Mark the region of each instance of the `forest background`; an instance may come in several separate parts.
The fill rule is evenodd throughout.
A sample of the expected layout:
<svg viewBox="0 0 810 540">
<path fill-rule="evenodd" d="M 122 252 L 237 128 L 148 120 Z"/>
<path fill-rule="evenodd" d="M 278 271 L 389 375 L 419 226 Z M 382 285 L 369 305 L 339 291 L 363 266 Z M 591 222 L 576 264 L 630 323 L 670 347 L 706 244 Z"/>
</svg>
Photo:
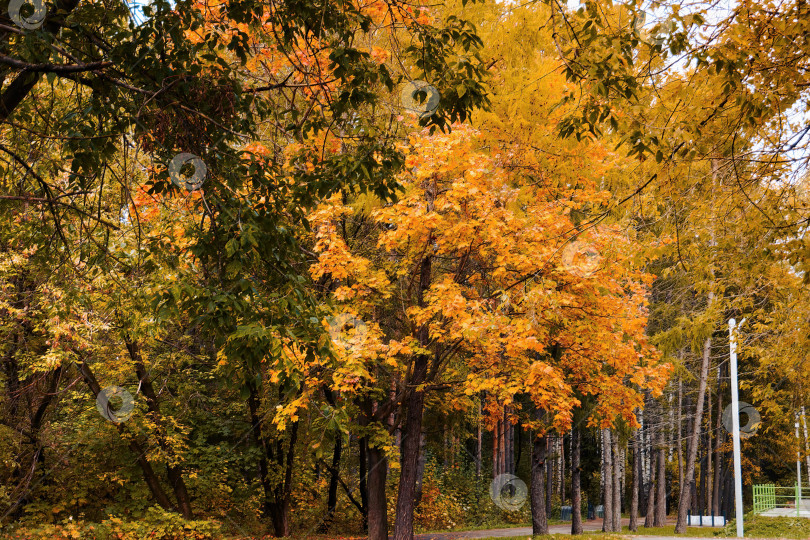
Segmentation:
<svg viewBox="0 0 810 540">
<path fill-rule="evenodd" d="M 682 532 L 687 512 L 732 515 L 730 440 L 721 417 L 729 402 L 728 318 L 746 319 L 739 331 L 741 397 L 762 415 L 757 434 L 743 441 L 744 483 L 795 484 L 797 457 L 810 468 L 806 418 L 810 323 L 807 165 L 810 9 L 803 1 L 740 2 L 724 11 L 711 3 L 516 3 L 307 0 L 155 1 L 137 14 L 114 0 L 0 3 L 0 496 L 0 524 L 8 534 L 100 538 L 332 533 L 410 540 L 415 530 L 528 522 L 542 533 L 561 506 L 605 506 L 605 530 L 616 530 L 621 511 L 658 526 L 673 512 Z"/>
</svg>

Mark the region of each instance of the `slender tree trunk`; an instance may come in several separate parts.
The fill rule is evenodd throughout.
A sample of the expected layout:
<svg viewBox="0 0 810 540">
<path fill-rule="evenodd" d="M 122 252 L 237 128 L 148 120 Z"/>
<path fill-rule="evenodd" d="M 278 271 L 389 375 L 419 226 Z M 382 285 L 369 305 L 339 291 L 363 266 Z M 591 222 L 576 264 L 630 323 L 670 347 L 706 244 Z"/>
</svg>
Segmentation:
<svg viewBox="0 0 810 540">
<path fill-rule="evenodd" d="M 565 489 L 566 485 L 565 480 L 565 453 L 564 449 L 565 443 L 565 435 L 560 436 L 560 449 L 559 468 L 560 482 L 559 486 L 560 500 L 560 504 L 561 506 L 565 504 Z"/>
<path fill-rule="evenodd" d="M 716 442 L 714 450 L 714 457 L 715 463 L 714 470 L 713 493 L 712 502 L 713 500 L 712 511 L 713 515 L 719 515 L 721 512 L 721 506 L 720 502 L 721 488 L 722 456 L 721 447 L 723 443 L 722 430 L 722 393 L 720 390 L 721 371 L 718 365 L 717 372 L 718 387 L 717 396 L 717 414 L 715 431 L 716 435 Z"/>
<path fill-rule="evenodd" d="M 621 478 L 621 453 L 619 447 L 618 434 L 611 430 L 611 452 L 613 460 L 612 467 L 613 477 L 612 481 L 613 493 L 612 495 L 613 499 L 613 517 L 612 522 L 613 528 L 613 532 L 621 532 L 621 511 L 622 507 Z"/>
<path fill-rule="evenodd" d="M 342 449 L 342 435 L 339 431 L 336 436 L 334 445 L 327 499 L 327 512 L 319 529 L 323 534 L 327 533 L 330 527 L 336 511 L 337 505 L 338 483 Z"/>
<path fill-rule="evenodd" d="M 498 463 L 499 465 L 499 449 L 498 451 L 499 444 L 500 420 L 496 418 L 492 432 L 492 475 L 493 479 L 497 477 L 500 473 Z"/>
<path fill-rule="evenodd" d="M 604 512 L 602 532 L 612 532 L 614 515 L 613 508 L 613 469 L 612 450 L 610 430 L 606 429 L 602 429 L 602 475 L 604 479 L 604 489 L 603 504 Z"/>
<path fill-rule="evenodd" d="M 679 490 L 684 483 L 684 477 L 682 453 L 682 421 L 683 399 L 683 381 L 679 377 L 678 384 L 678 400 L 677 415 L 678 419 L 677 422 L 677 448 L 678 470 Z"/>
<path fill-rule="evenodd" d="M 646 498 L 647 502 L 645 516 L 645 522 L 644 527 L 649 528 L 654 527 L 654 517 L 656 509 L 656 483 L 657 475 L 653 472 L 650 477 Z M 656 453 L 650 452 L 651 463 L 650 467 L 652 471 L 655 471 Z"/>
<path fill-rule="evenodd" d="M 448 469 L 450 465 L 450 452 L 449 445 L 450 447 L 448 428 L 446 420 L 442 428 L 443 442 L 442 446 L 443 466 L 444 469 Z"/>
<path fill-rule="evenodd" d="M 634 532 L 638 531 L 639 506 L 639 498 L 641 463 L 639 452 L 639 432 L 637 429 L 633 436 L 633 451 L 632 474 L 631 502 L 630 513 L 630 520 L 629 527 L 630 531 Z"/>
<path fill-rule="evenodd" d="M 290 436 L 286 453 L 284 449 L 281 437 L 277 441 L 275 451 L 269 457 L 284 474 L 282 482 L 275 485 L 273 489 L 273 497 L 268 506 L 276 537 L 286 537 L 290 535 L 290 518 L 292 498 L 292 476 L 294 465 L 295 448 L 299 426 L 299 420 L 290 425 L 289 432 Z M 267 445 L 268 449 L 272 449 L 272 445 Z M 303 391 L 303 385 L 299 391 Z"/>
<path fill-rule="evenodd" d="M 808 484 L 810 484 L 810 438 L 808 438 L 808 430 L 806 418 L 805 413 L 805 408 L 803 405 L 801 408 L 801 416 L 803 428 L 804 438 L 804 444 L 806 455 L 807 472 L 807 476 Z"/>
<path fill-rule="evenodd" d="M 664 437 L 661 429 L 658 429 L 658 437 L 659 447 L 657 452 L 658 456 L 657 461 L 658 473 L 658 477 L 656 485 L 657 489 L 656 500 L 657 502 L 654 523 L 654 527 L 664 527 L 666 523 L 666 450 L 664 446 Z"/>
<path fill-rule="evenodd" d="M 546 439 L 546 457 L 545 461 L 546 465 L 546 513 L 547 517 L 551 517 L 551 505 L 553 493 L 553 482 L 552 484 L 553 466 L 554 460 L 552 459 L 553 455 L 553 448 L 552 437 L 548 436 Z"/>
<path fill-rule="evenodd" d="M 166 439 L 165 426 L 160 412 L 158 399 L 149 376 L 144 365 L 138 344 L 128 338 L 125 341 L 125 345 L 133 362 L 142 392 L 146 399 L 148 409 L 152 420 L 156 426 L 156 436 L 159 445 L 169 458 L 166 466 L 168 479 L 175 494 L 180 512 L 185 519 L 192 519 L 193 515 L 190 502 L 190 498 L 184 482 L 182 465 L 169 463 L 173 462 L 179 463 L 177 456 L 170 444 Z"/>
<path fill-rule="evenodd" d="M 698 437 L 700 429 L 707 383 L 711 349 L 712 338 L 708 337 L 704 345 L 698 389 L 697 401 L 695 409 L 695 417 L 692 423 L 690 436 L 688 444 L 687 457 L 685 473 L 685 485 L 681 486 L 678 508 L 678 515 L 675 529 L 676 533 L 681 534 L 685 533 L 687 528 L 687 513 L 691 500 L 691 494 L 689 486 L 693 483 L 698 446 Z M 709 302 L 710 306 L 714 295 L 710 292 Z"/>
<path fill-rule="evenodd" d="M 532 519 L 532 525 L 533 535 L 544 535 L 548 534 L 548 515 L 546 511 L 546 479 L 545 475 L 547 438 L 544 434 L 543 436 L 535 436 L 532 445 L 531 483 L 530 492 L 530 499 Z"/>
<path fill-rule="evenodd" d="M 514 451 L 513 447 L 514 443 L 514 427 L 509 420 L 508 407 L 504 407 L 504 420 L 505 442 L 505 451 L 504 456 L 505 464 L 504 468 L 507 474 L 514 474 Z"/>
<path fill-rule="evenodd" d="M 253 384 L 248 384 L 249 391 L 248 398 L 248 405 L 252 428 L 251 431 L 255 444 L 260 448 L 260 453 L 258 461 L 260 480 L 263 490 L 263 499 L 261 505 L 261 514 L 265 517 L 269 517 L 270 513 L 269 506 L 269 501 L 271 500 L 273 488 L 269 475 L 269 470 L 267 458 L 267 442 L 261 433 L 259 411 L 259 399 L 258 392 Z"/>
<path fill-rule="evenodd" d="M 477 428 L 476 450 L 475 459 L 475 464 L 476 476 L 480 478 L 482 467 L 482 407 L 481 402 L 483 398 L 479 395 L 478 405 Z"/>
<path fill-rule="evenodd" d="M 572 521 L 571 535 L 582 534 L 583 530 L 582 524 L 581 505 L 581 468 L 580 464 L 581 450 L 581 436 L 579 428 L 575 425 L 572 429 L 571 434 L 571 461 L 572 465 L 571 474 Z"/>
<path fill-rule="evenodd" d="M 707 444 L 706 453 L 706 465 L 707 463 L 705 492 L 706 494 L 706 513 L 710 512 L 713 505 L 713 477 L 712 473 L 713 467 L 713 452 L 714 440 L 712 426 L 713 410 L 713 403 L 711 397 L 711 389 L 707 390 L 708 412 L 706 426 L 706 440 Z"/>
<path fill-rule="evenodd" d="M 697 491 L 697 504 L 698 514 L 702 515 L 705 514 L 706 492 L 706 470 L 707 468 L 706 463 L 708 454 L 707 454 L 705 441 L 706 437 L 706 433 L 702 433 L 701 437 L 704 443 L 699 450 L 699 454 L 703 454 L 698 461 L 700 467 L 699 480 L 699 485 Z"/>
<path fill-rule="evenodd" d="M 363 532 L 368 534 L 369 530 L 368 524 L 369 520 L 369 498 L 367 481 L 368 469 L 367 465 L 368 455 L 368 446 L 366 437 L 361 437 L 358 439 L 359 453 L 359 486 L 361 502 L 361 523 Z"/>
<path fill-rule="evenodd" d="M 152 495 L 157 503 L 164 509 L 168 511 L 174 510 L 174 506 L 170 501 L 150 463 L 146 458 L 146 451 L 138 441 L 133 438 L 128 438 L 127 442 L 131 452 L 136 456 L 136 460 L 142 472 L 145 481 Z M 98 383 L 89 365 L 83 362 L 77 364 L 82 375 L 95 398 L 97 398 L 102 389 Z M 117 429 L 122 436 L 125 429 L 122 424 L 116 424 Z"/>
</svg>

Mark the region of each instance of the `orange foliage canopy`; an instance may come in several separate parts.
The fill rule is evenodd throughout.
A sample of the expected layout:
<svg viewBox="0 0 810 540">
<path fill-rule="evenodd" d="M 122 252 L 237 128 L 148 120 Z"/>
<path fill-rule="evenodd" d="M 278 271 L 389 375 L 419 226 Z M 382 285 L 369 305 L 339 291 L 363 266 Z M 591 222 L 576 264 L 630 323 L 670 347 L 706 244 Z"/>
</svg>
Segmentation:
<svg viewBox="0 0 810 540">
<path fill-rule="evenodd" d="M 671 370 L 646 339 L 646 287 L 653 278 L 636 267 L 637 244 L 617 227 L 600 226 L 582 230 L 575 245 L 568 242 L 576 229 L 569 216 L 574 201 L 561 201 L 552 191 L 505 169 L 497 158 L 479 148 L 481 135 L 471 127 L 456 125 L 450 134 L 412 136 L 407 147 L 406 171 L 400 179 L 405 191 L 396 203 L 383 206 L 358 200 L 353 206 L 336 196 L 320 205 L 311 216 L 319 262 L 311 270 L 314 279 L 334 279 L 333 298 L 365 321 L 369 331 L 345 353 L 345 360 L 333 379 L 340 390 L 361 390 L 342 383 L 360 376 L 372 386 L 381 361 L 402 381 L 415 354 L 430 354 L 432 383 L 468 395 L 483 391 L 498 405 L 515 404 L 518 395 L 528 395 L 535 406 L 549 412 L 548 423 L 528 421 L 534 428 L 568 430 L 581 396 L 597 396 L 591 422 L 609 426 L 619 415 L 635 425 L 634 408 L 642 406 L 642 388 L 659 395 Z M 432 253 L 431 281 L 420 304 L 417 294 L 421 263 Z M 576 190 L 577 201 L 604 199 L 606 193 L 583 187 Z M 429 345 L 421 348 L 415 332 L 426 323 L 429 328 Z"/>
</svg>

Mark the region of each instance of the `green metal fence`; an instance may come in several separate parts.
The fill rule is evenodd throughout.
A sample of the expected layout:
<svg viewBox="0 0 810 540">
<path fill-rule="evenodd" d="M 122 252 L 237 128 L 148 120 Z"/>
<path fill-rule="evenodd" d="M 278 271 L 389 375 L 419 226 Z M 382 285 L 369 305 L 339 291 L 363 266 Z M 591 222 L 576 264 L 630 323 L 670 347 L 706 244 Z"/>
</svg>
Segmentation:
<svg viewBox="0 0 810 540">
<path fill-rule="evenodd" d="M 753 485 L 753 491 L 754 513 L 761 513 L 776 507 L 775 484 L 765 484 L 763 485 Z"/>
<path fill-rule="evenodd" d="M 767 513 L 771 515 L 776 515 L 804 517 L 810 517 L 810 488 L 801 488 L 797 485 L 789 486 L 777 486 L 773 484 L 753 485 L 753 492 L 754 512 L 758 514 Z"/>
</svg>

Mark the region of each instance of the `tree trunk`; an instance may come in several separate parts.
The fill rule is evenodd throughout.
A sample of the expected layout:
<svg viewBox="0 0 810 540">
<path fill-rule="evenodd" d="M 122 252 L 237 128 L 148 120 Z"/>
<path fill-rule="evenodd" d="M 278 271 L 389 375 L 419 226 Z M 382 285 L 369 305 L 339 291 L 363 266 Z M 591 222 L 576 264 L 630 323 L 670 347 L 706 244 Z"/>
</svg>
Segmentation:
<svg viewBox="0 0 810 540">
<path fill-rule="evenodd" d="M 366 437 L 362 437 L 358 439 L 359 453 L 359 486 L 361 502 L 361 525 L 364 533 L 368 533 L 368 503 L 369 499 L 367 481 L 367 452 L 368 446 Z"/>
<path fill-rule="evenodd" d="M 698 439 L 703 411 L 704 399 L 706 391 L 711 350 L 712 338 L 708 337 L 705 343 L 702 359 L 694 421 L 692 423 L 690 436 L 688 444 L 686 467 L 684 480 L 685 484 L 681 486 L 678 508 L 678 514 L 675 532 L 679 534 L 685 533 L 687 528 L 687 513 L 691 500 L 689 485 L 693 483 L 698 446 Z M 710 306 L 714 295 L 710 292 Z"/>
<path fill-rule="evenodd" d="M 574 424 L 571 433 L 571 488 L 572 510 L 572 523 L 571 534 L 574 535 L 583 533 L 581 509 L 581 470 L 580 465 L 581 443 L 581 437 L 579 428 Z"/>
<path fill-rule="evenodd" d="M 602 532 L 612 532 L 614 515 L 613 508 L 613 469 L 612 450 L 610 430 L 606 429 L 602 429 L 602 474 L 604 481 L 604 487 L 603 504 L 604 512 Z"/>
<path fill-rule="evenodd" d="M 560 482 L 559 486 L 560 500 L 560 504 L 561 506 L 565 504 L 565 454 L 564 450 L 565 442 L 565 435 L 560 436 L 560 443 L 559 474 Z"/>
<path fill-rule="evenodd" d="M 630 531 L 634 532 L 638 531 L 639 504 L 640 475 L 641 463 L 639 453 L 639 432 L 637 429 L 633 436 L 633 452 L 632 475 L 631 501 L 630 514 L 630 520 L 629 527 Z"/>
<path fill-rule="evenodd" d="M 611 431 L 611 450 L 613 461 L 612 467 L 613 471 L 613 478 L 612 482 L 613 492 L 613 517 L 612 522 L 613 528 L 613 532 L 621 532 L 621 511 L 622 507 L 621 478 L 621 453 L 619 448 L 618 433 Z"/>
<path fill-rule="evenodd" d="M 424 390 L 418 387 L 427 381 L 429 360 L 427 354 L 417 354 L 413 361 L 410 379 L 405 393 L 406 413 L 402 434 L 400 475 L 395 517 L 394 540 L 413 540 L 413 521 L 417 468 L 419 457 L 425 394 Z M 420 307 L 424 307 L 424 293 L 431 287 L 432 255 L 426 255 L 421 262 L 419 270 L 419 282 L 417 292 L 417 302 Z M 429 327 L 425 322 L 415 334 L 420 346 L 426 348 L 430 345 Z M 432 212 L 435 196 L 435 186 L 428 186 L 425 193 L 427 211 Z M 428 246 L 433 246 L 432 234 L 428 241 Z M 428 248 L 428 254 L 433 252 Z"/>
<path fill-rule="evenodd" d="M 504 473 L 501 466 L 503 453 L 502 448 L 502 422 L 500 418 L 496 419 L 493 431 L 493 453 L 492 457 L 493 479 Z"/>
<path fill-rule="evenodd" d="M 444 469 L 448 469 L 450 466 L 450 448 L 449 450 L 450 443 L 449 438 L 448 427 L 446 421 L 445 421 L 442 428 L 443 442 L 442 446 L 443 466 Z"/>
<path fill-rule="evenodd" d="M 699 450 L 699 454 L 703 454 L 700 458 L 698 462 L 700 466 L 700 469 L 697 493 L 697 514 L 704 515 L 706 506 L 706 470 L 707 468 L 706 463 L 708 455 L 705 442 L 706 434 L 702 432 L 701 437 L 704 443 Z"/>
<path fill-rule="evenodd" d="M 513 427 L 508 418 L 508 408 L 506 405 L 503 410 L 504 449 L 503 456 L 503 471 L 507 474 L 514 474 L 513 461 Z"/>
<path fill-rule="evenodd" d="M 284 473 L 283 481 L 275 485 L 273 491 L 273 499 L 268 506 L 276 537 L 286 537 L 290 535 L 290 516 L 292 497 L 292 476 L 294 464 L 295 448 L 299 426 L 299 421 L 294 421 L 290 427 L 290 436 L 287 451 L 284 451 L 282 438 L 277 440 L 275 452 L 269 456 Z M 268 449 L 272 449 L 272 445 L 268 445 Z"/>
<path fill-rule="evenodd" d="M 677 418 L 678 416 L 677 425 L 677 448 L 678 470 L 679 490 L 684 483 L 684 477 L 682 455 L 682 421 L 683 399 L 683 381 L 679 377 L 678 384 L 678 397 Z"/>
<path fill-rule="evenodd" d="M 806 418 L 805 413 L 805 408 L 803 405 L 801 408 L 801 416 L 803 428 L 804 439 L 804 445 L 806 454 L 806 458 L 807 468 L 806 467 L 808 484 L 810 484 L 810 438 L 808 438 L 808 430 Z"/>
<path fill-rule="evenodd" d="M 532 446 L 532 456 L 530 497 L 533 535 L 544 535 L 548 534 L 548 516 L 546 510 L 546 496 L 545 492 L 546 486 L 545 470 L 546 464 L 546 453 L 547 436 L 535 436 Z"/>
<path fill-rule="evenodd" d="M 177 499 L 180 512 L 186 520 L 193 517 L 189 496 L 184 482 L 182 465 L 176 464 L 172 465 L 171 462 L 179 463 L 176 453 L 167 440 L 165 435 L 165 424 L 162 419 L 160 412 L 158 399 L 149 376 L 144 365 L 138 344 L 127 337 L 124 343 L 133 362 L 140 386 L 146 399 L 148 409 L 156 428 L 156 437 L 161 448 L 167 455 L 168 461 L 166 466 L 168 478 Z"/>
<path fill-rule="evenodd" d="M 546 516 L 551 518 L 551 505 L 553 493 L 553 485 L 552 480 L 553 468 L 552 449 L 552 437 L 548 436 L 546 438 L 546 457 L 545 461 L 546 465 L 546 497 L 545 501 L 546 507 Z"/>
<path fill-rule="evenodd" d="M 706 440 L 707 444 L 705 453 L 706 457 L 706 483 L 705 487 L 706 499 L 706 513 L 710 512 L 713 505 L 713 478 L 712 474 L 713 466 L 713 452 L 714 440 L 712 427 L 713 409 L 713 403 L 711 397 L 711 392 L 710 388 L 707 392 L 708 410 L 706 426 Z"/>
<path fill-rule="evenodd" d="M 655 526 L 655 504 L 659 501 L 656 501 L 656 482 L 658 478 L 658 474 L 656 472 L 658 469 L 655 462 L 658 454 L 651 449 L 648 453 L 650 460 L 650 478 L 647 487 L 647 510 L 644 515 L 644 526 L 648 528 Z M 651 433 L 650 434 L 648 440 L 653 441 L 655 436 Z M 653 429 L 651 425 L 650 429 Z"/>
<path fill-rule="evenodd" d="M 483 398 L 479 396 L 478 405 L 477 432 L 475 462 L 476 476 L 481 477 L 482 459 L 482 407 L 481 402 Z"/>
<path fill-rule="evenodd" d="M 337 503 L 339 473 L 342 449 L 342 433 L 337 431 L 333 452 L 333 456 L 330 473 L 330 478 L 327 499 L 327 512 L 318 530 L 322 533 L 327 533 L 330 527 L 336 511 Z"/>
<path fill-rule="evenodd" d="M 417 469 L 416 489 L 415 502 L 414 506 L 417 507 L 421 502 L 423 494 L 423 485 L 424 473 L 426 462 L 426 458 L 427 456 L 425 450 L 426 442 L 425 433 L 420 433 L 420 451 Z"/>
<path fill-rule="evenodd" d="M 646 497 L 647 500 L 645 516 L 645 521 L 644 528 L 650 528 L 654 526 L 654 518 L 656 506 L 656 482 L 657 474 L 651 474 Z M 655 469 L 655 458 L 656 454 L 650 451 L 651 463 L 650 467 L 653 472 Z"/>
<path fill-rule="evenodd" d="M 720 436 L 723 432 L 722 423 L 722 393 L 720 390 L 721 370 L 718 365 L 717 372 L 718 389 L 717 394 L 717 415 L 715 432 L 716 434 L 715 440 L 714 457 L 715 462 L 714 471 L 712 506 L 712 511 L 713 515 L 720 515 L 721 511 L 720 497 L 721 493 L 722 454 L 721 449 L 724 438 Z"/>
<path fill-rule="evenodd" d="M 654 527 L 664 527 L 666 524 L 666 459 L 666 450 L 663 443 L 664 439 L 661 428 L 658 433 L 658 439 L 659 443 L 657 463 L 658 470 L 656 488 L 657 486 L 656 502 L 657 500 L 654 522 Z"/>
<path fill-rule="evenodd" d="M 159 479 L 155 473 L 150 463 L 146 458 L 146 450 L 133 438 L 128 438 L 128 445 L 131 451 L 136 457 L 136 461 L 141 469 L 145 481 L 152 495 L 157 503 L 165 510 L 170 511 L 175 509 L 162 487 Z M 77 363 L 82 376 L 96 399 L 102 389 L 98 383 L 90 367 L 84 362 Z M 123 425 L 119 423 L 116 427 L 119 433 L 123 435 L 124 431 Z"/>
<path fill-rule="evenodd" d="M 367 441 L 368 473 L 367 487 L 368 491 L 368 540 L 388 540 L 387 502 L 386 497 L 387 460 L 383 449 L 372 446 Z"/>
<path fill-rule="evenodd" d="M 394 536 L 394 540 L 413 540 L 413 518 L 417 473 L 420 449 L 420 439 L 424 401 L 424 391 L 411 390 L 407 400 L 407 408 L 401 446 L 401 463 L 398 495 L 396 509 Z M 427 355 L 418 355 L 414 363 L 413 384 L 420 384 L 424 381 L 428 365 Z"/>
</svg>

